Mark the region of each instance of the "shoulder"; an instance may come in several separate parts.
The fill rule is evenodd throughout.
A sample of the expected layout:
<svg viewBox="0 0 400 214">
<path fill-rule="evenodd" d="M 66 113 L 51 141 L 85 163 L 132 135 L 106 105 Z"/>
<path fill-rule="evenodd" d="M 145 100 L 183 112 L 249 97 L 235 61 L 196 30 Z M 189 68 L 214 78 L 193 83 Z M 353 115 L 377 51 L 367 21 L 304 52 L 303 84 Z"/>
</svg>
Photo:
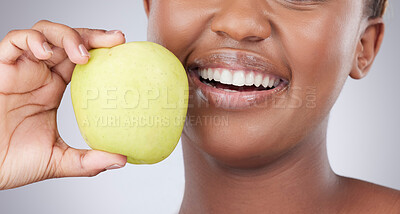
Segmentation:
<svg viewBox="0 0 400 214">
<path fill-rule="evenodd" d="M 349 178 L 343 178 L 346 188 L 346 195 L 345 193 L 346 200 L 344 208 L 342 213 L 371 213 L 400 214 L 400 191 L 368 182 L 360 180 Z"/>
</svg>

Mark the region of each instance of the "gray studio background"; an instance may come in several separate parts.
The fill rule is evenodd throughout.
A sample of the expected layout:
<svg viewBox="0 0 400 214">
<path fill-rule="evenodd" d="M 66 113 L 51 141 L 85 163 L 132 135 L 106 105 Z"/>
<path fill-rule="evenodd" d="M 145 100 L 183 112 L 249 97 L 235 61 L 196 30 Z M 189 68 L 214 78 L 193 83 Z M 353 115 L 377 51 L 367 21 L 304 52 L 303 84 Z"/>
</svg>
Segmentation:
<svg viewBox="0 0 400 214">
<path fill-rule="evenodd" d="M 383 46 L 370 74 L 363 80 L 357 81 L 349 79 L 331 114 L 328 139 L 328 151 L 332 167 L 336 173 L 365 180 L 400 190 L 400 112 L 400 62 L 398 53 L 400 49 L 400 1 L 393 0 L 386 16 L 387 29 Z M 184 189 L 184 176 L 181 143 L 167 160 L 152 166 L 141 166 L 129 165 L 120 170 L 106 172 L 92 178 L 68 178 L 46 181 L 7 191 L 0 191 L 0 213 L 5 214 L 24 213 L 57 214 L 84 213 L 112 213 L 169 214 L 178 212 Z M 141 0 L 119 0 L 115 1 L 75 0 L 62 1 L 50 0 L 0 0 L 0 40 L 11 30 L 29 28 L 38 20 L 45 19 L 66 24 L 73 27 L 81 27 L 111 29 L 120 29 L 125 33 L 128 41 L 146 40 L 146 30 L 147 22 Z M 61 135 L 71 146 L 79 148 L 88 148 L 81 137 L 74 116 L 68 87 L 58 114 L 58 124 Z"/>
</svg>

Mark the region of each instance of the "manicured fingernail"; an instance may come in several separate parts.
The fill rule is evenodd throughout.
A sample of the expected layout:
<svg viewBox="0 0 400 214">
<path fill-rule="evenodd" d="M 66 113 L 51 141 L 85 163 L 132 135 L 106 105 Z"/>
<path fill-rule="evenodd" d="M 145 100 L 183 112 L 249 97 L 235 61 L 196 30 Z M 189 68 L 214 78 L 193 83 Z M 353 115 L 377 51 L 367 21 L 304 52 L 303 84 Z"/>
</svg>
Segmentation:
<svg viewBox="0 0 400 214">
<path fill-rule="evenodd" d="M 120 33 L 123 34 L 122 31 L 118 30 L 109 30 L 111 31 L 106 31 L 106 34 L 111 34 L 111 35 Z"/>
<path fill-rule="evenodd" d="M 122 168 L 123 167 L 117 164 L 112 165 L 110 166 L 105 168 L 106 170 L 110 170 Z"/>
<path fill-rule="evenodd" d="M 81 54 L 81 56 L 85 57 L 89 57 L 90 55 L 86 48 L 83 44 L 80 44 L 79 46 L 79 50 Z"/>
<path fill-rule="evenodd" d="M 45 41 L 42 45 L 44 50 L 45 50 L 46 53 L 54 54 L 54 53 L 51 48 L 49 44 L 46 42 Z"/>
</svg>

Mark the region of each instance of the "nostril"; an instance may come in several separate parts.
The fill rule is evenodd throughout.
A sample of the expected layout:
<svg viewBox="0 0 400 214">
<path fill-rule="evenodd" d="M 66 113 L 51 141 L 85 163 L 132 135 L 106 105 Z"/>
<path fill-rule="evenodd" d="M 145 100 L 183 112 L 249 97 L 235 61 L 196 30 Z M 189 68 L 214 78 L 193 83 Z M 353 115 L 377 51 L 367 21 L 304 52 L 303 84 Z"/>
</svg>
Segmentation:
<svg viewBox="0 0 400 214">
<path fill-rule="evenodd" d="M 257 36 L 249 36 L 243 39 L 245 41 L 254 42 L 258 42 L 263 40 L 265 39 Z"/>
<path fill-rule="evenodd" d="M 215 32 L 218 36 L 231 38 L 236 40 L 239 41 L 255 42 L 259 42 L 264 40 L 266 38 L 264 38 L 257 36 L 245 36 L 241 38 L 235 38 L 223 31 L 215 31 Z"/>
<path fill-rule="evenodd" d="M 225 37 L 230 37 L 228 34 L 222 31 L 215 31 L 215 32 L 218 36 Z"/>
</svg>

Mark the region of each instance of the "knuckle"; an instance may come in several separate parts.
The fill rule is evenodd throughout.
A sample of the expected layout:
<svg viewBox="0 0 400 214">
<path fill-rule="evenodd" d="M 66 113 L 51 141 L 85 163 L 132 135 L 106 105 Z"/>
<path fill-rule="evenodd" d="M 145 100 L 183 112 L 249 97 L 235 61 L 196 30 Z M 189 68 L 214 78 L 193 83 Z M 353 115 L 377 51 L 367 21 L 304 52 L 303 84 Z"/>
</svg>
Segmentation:
<svg viewBox="0 0 400 214">
<path fill-rule="evenodd" d="M 26 31 L 25 29 L 25 33 L 29 35 L 30 36 L 36 37 L 41 38 L 39 37 L 44 37 L 44 35 L 40 32 L 36 30 L 31 29 L 27 29 Z"/>
<path fill-rule="evenodd" d="M 44 35 L 40 32 L 35 30 L 30 29 L 25 31 L 27 37 L 27 41 L 41 41 L 46 39 Z"/>
<path fill-rule="evenodd" d="M 73 40 L 77 41 L 81 40 L 81 37 L 79 33 L 75 30 L 74 29 L 69 27 L 65 25 L 60 25 L 60 30 L 64 33 L 60 34 L 60 35 L 65 38 L 69 40 Z"/>
<path fill-rule="evenodd" d="M 77 39 L 80 39 L 81 37 L 81 35 L 74 29 L 66 26 L 65 30 L 69 32 L 68 33 L 72 36 Z"/>
<path fill-rule="evenodd" d="M 15 29 L 8 32 L 5 38 L 10 39 L 17 36 L 23 36 L 21 35 L 32 37 L 36 39 L 40 39 L 45 36 L 41 33 L 35 30 L 29 29 L 19 30 Z"/>
<path fill-rule="evenodd" d="M 96 33 L 96 30 L 92 29 L 88 29 L 86 28 L 81 32 L 81 36 L 82 38 L 87 40 L 90 35 L 92 35 Z"/>
<path fill-rule="evenodd" d="M 7 37 L 12 37 L 20 33 L 22 31 L 20 30 L 14 29 L 10 31 L 9 31 L 6 36 Z"/>
<path fill-rule="evenodd" d="M 33 27 L 34 28 L 38 26 L 49 24 L 52 23 L 50 21 L 46 20 L 42 19 L 44 20 L 41 20 L 35 23 Z"/>
<path fill-rule="evenodd" d="M 75 30 L 81 34 L 84 34 L 90 32 L 91 29 L 85 28 L 74 28 L 74 30 Z"/>
<path fill-rule="evenodd" d="M 100 29 L 81 28 L 74 28 L 74 30 L 75 30 L 80 34 L 83 39 L 87 39 L 92 37 L 95 36 L 103 34 L 107 31 L 106 30 Z"/>
<path fill-rule="evenodd" d="M 103 33 L 105 32 L 105 30 L 99 29 L 93 29 L 85 28 L 85 30 L 88 34 Z"/>
</svg>

